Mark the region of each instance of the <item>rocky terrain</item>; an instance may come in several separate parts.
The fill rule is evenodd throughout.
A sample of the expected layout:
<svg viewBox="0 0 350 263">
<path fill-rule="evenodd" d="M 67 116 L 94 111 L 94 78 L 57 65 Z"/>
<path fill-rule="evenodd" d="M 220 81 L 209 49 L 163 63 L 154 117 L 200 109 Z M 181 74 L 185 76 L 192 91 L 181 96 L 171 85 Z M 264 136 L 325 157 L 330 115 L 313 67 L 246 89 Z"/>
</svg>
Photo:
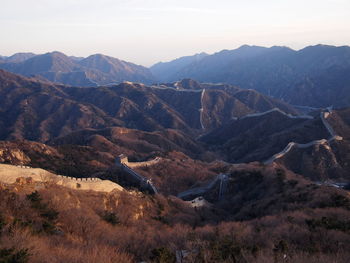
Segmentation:
<svg viewBox="0 0 350 263">
<path fill-rule="evenodd" d="M 350 129 L 349 108 L 346 108 L 332 111 L 327 118 L 327 122 L 331 125 L 334 132 L 339 136 L 338 140 L 329 140 L 326 142 L 319 144 L 312 145 L 309 147 L 304 148 L 296 147 L 280 159 L 276 161 L 282 164 L 289 169 L 295 172 L 303 175 L 313 180 L 324 181 L 331 179 L 340 182 L 344 181 L 348 183 L 349 177 L 350 151 Z"/>
<path fill-rule="evenodd" d="M 0 246 L 2 258 L 27 262 L 102 262 L 175 262 L 176 258 L 192 262 L 267 262 L 290 260 L 296 262 L 331 262 L 336 256 L 337 262 L 346 263 L 349 256 L 349 216 L 350 200 L 347 192 L 333 187 L 316 185 L 294 174 L 279 168 L 246 165 L 240 168 L 232 168 L 229 173 L 228 189 L 223 202 L 212 201 L 214 206 L 195 208 L 175 197 L 152 196 L 136 192 L 119 191 L 108 193 L 72 190 L 58 185 L 38 183 L 34 181 L 20 181 L 10 185 L 0 184 L 0 199 L 1 223 Z"/>
<path fill-rule="evenodd" d="M 87 58 L 68 58 L 55 53 L 54 73 L 42 73 L 40 77 L 26 77 L 0 70 L 0 201 L 0 262 L 186 262 L 297 262 L 304 263 L 349 262 L 350 198 L 349 192 L 350 172 L 350 108 L 332 108 L 296 107 L 252 89 L 244 89 L 228 84 L 201 83 L 190 78 L 150 85 L 126 81 L 108 86 L 110 79 L 119 73 L 118 60 L 98 55 Z M 105 72 L 93 78 L 107 85 L 89 85 L 91 78 L 74 86 L 56 83 L 66 68 L 77 74 L 77 63 L 83 67 Z M 241 61 L 265 54 L 267 49 L 243 47 L 239 52 L 233 52 L 232 57 Z M 11 58 L 0 58 L 3 64 L 24 64 L 42 57 L 31 54 L 19 54 Z M 202 54 L 177 61 L 178 68 L 207 60 L 211 55 Z M 286 49 L 272 48 L 269 52 L 286 52 Z M 336 97 L 329 96 L 319 106 Z M 70 72 L 63 77 L 74 79 Z M 162 70 L 162 63 L 157 70 Z"/>
<path fill-rule="evenodd" d="M 201 137 L 200 140 L 208 145 L 210 150 L 218 153 L 229 162 L 242 163 L 257 161 L 269 164 L 275 162 L 282 164 L 290 170 L 316 181 L 325 181 L 331 179 L 336 181 L 349 180 L 348 166 L 349 160 L 349 147 L 348 130 L 349 126 L 348 117 L 348 109 L 341 110 L 332 110 L 331 113 L 326 112 L 316 113 L 312 115 L 295 117 L 289 116 L 278 110 L 269 111 L 264 114 L 249 115 L 234 121 Z M 327 116 L 326 121 L 333 133 L 331 134 L 324 122 L 323 116 Z"/>
<path fill-rule="evenodd" d="M 221 90 L 220 86 L 210 86 L 209 91 L 203 90 L 196 91 L 188 90 L 184 91 L 171 88 L 161 88 L 126 82 L 115 86 L 83 88 L 64 86 L 21 77 L 4 71 L 0 71 L 0 124 L 5 128 L 0 131 L 0 139 L 27 139 L 45 142 L 81 129 L 90 128 L 98 129 L 115 126 L 119 126 L 147 131 L 154 131 L 168 128 L 180 130 L 189 134 L 197 134 L 202 130 L 210 129 L 228 121 L 233 118 L 278 107 L 289 113 L 296 113 L 294 108 L 284 103 L 257 93 L 252 93 L 248 102 L 244 98 L 240 100 L 238 94 L 236 99 L 234 91 Z M 218 105 L 213 109 L 213 104 Z M 230 90 L 232 87 L 225 87 Z"/>
<path fill-rule="evenodd" d="M 229 162 L 239 162 L 262 161 L 266 160 L 275 153 L 279 152 L 290 142 L 304 143 L 329 137 L 328 132 L 319 117 L 312 118 L 304 117 L 293 118 L 277 110 L 274 110 L 262 115 L 251 115 L 235 120 L 223 127 L 221 127 L 203 136 L 201 140 L 207 144 L 219 147 L 220 151 L 224 151 L 227 155 Z"/>
<path fill-rule="evenodd" d="M 0 99 L 0 121 L 5 128 L 0 131 L 1 140 L 29 140 L 44 143 L 42 147 L 53 147 L 51 151 L 56 158 L 54 162 L 48 161 L 41 167 L 73 176 L 90 176 L 108 168 L 113 164 L 115 157 L 122 153 L 127 154 L 131 160 L 145 160 L 159 156 L 166 156 L 171 152 L 180 152 L 191 158 L 209 162 L 220 159 L 233 163 L 238 163 L 258 161 L 265 162 L 283 150 L 292 142 L 298 144 L 307 144 L 313 141 L 328 139 L 330 135 L 320 116 L 320 110 L 304 115 L 299 115 L 298 110 L 287 104 L 259 93 L 253 90 L 245 90 L 225 84 L 204 84 L 188 79 L 176 82 L 150 86 L 126 82 L 115 86 L 83 88 L 65 86 L 22 77 L 1 70 Z M 326 180 L 330 178 L 345 179 L 348 169 L 348 110 L 335 111 L 326 119 L 329 123 L 344 140 L 302 148 L 295 147 L 276 161 L 284 164 L 288 169 L 316 180 Z M 21 151 L 32 147 L 30 142 L 14 142 L 15 148 Z M 33 152 L 40 152 L 39 157 L 44 153 L 35 146 Z M 81 164 L 80 168 L 72 167 L 72 162 Z M 40 167 L 40 161 L 30 163 L 36 167 Z M 79 175 L 79 170 L 84 171 L 83 175 Z"/>
</svg>

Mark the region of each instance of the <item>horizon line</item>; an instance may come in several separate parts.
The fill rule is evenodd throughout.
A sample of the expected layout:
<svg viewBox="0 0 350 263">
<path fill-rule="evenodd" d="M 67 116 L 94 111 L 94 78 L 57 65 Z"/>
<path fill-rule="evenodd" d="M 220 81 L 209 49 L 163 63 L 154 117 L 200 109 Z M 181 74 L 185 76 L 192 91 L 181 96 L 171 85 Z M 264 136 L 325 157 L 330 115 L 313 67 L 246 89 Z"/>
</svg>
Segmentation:
<svg viewBox="0 0 350 263">
<path fill-rule="evenodd" d="M 100 53 L 95 53 L 85 56 L 74 55 L 68 54 L 64 52 L 56 50 L 40 53 L 36 53 L 29 51 L 21 51 L 13 53 L 10 55 L 4 55 L 0 54 L 0 57 L 9 58 L 17 54 L 27 54 L 31 53 L 37 56 L 55 53 L 55 52 L 63 54 L 68 57 L 73 57 L 85 59 L 91 56 L 100 55 L 113 58 L 125 62 L 130 63 L 147 68 L 150 68 L 155 65 L 161 63 L 168 63 L 175 60 L 186 57 L 189 57 L 202 54 L 210 55 L 214 55 L 224 51 L 230 51 L 237 50 L 244 47 L 254 47 L 270 49 L 271 48 L 286 48 L 291 50 L 297 52 L 309 47 L 324 46 L 339 48 L 344 47 L 350 47 L 350 44 L 336 45 L 317 43 L 319 44 L 306 45 L 301 48 L 293 48 L 286 45 L 276 45 L 268 46 L 249 44 L 243 44 L 235 48 L 231 49 L 226 48 L 210 53 L 203 51 L 198 52 L 187 55 L 183 55 L 166 61 L 159 61 L 150 65 L 151 66 L 145 66 L 141 64 L 130 61 L 126 59 L 119 58 L 111 55 Z"/>
</svg>

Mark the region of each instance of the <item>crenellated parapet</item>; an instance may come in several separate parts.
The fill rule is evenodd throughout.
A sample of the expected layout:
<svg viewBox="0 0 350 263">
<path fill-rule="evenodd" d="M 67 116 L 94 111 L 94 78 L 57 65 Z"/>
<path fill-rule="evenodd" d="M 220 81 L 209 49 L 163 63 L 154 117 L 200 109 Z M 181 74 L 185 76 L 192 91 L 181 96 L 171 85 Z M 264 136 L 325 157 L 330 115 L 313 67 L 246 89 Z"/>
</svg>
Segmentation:
<svg viewBox="0 0 350 263">
<path fill-rule="evenodd" d="M 125 165 L 131 168 L 144 167 L 154 165 L 160 161 L 161 159 L 161 157 L 157 157 L 152 160 L 140 162 L 130 162 L 129 163 L 127 155 L 121 154 L 116 159 L 116 163 L 118 166 L 123 165 Z"/>
<path fill-rule="evenodd" d="M 61 175 L 57 175 L 40 168 L 32 168 L 28 166 L 23 166 L 19 165 L 17 166 L 5 164 L 0 164 L 0 181 L 7 184 L 11 184 L 16 183 L 18 178 L 31 178 L 30 181 L 37 182 L 50 183 L 59 185 L 73 189 L 80 190 L 88 190 L 104 192 L 110 192 L 114 190 L 122 191 L 123 187 L 111 181 L 107 180 L 102 180 L 98 178 L 78 178 Z"/>
<path fill-rule="evenodd" d="M 142 190 L 147 190 L 152 193 L 158 193 L 157 189 L 156 188 L 153 184 L 151 180 L 141 175 L 132 169 L 132 168 L 145 166 L 154 164 L 160 161 L 161 157 L 156 157 L 154 160 L 143 162 L 132 163 L 128 162 L 128 158 L 124 155 L 119 155 L 116 159 L 116 165 L 117 165 L 122 168 L 122 170 L 131 176 L 134 182 L 138 182 L 137 183 Z"/>
<path fill-rule="evenodd" d="M 57 175 L 58 179 L 69 180 L 75 182 L 88 182 L 92 183 L 96 182 L 100 182 L 103 181 L 99 178 L 80 178 L 70 177 L 62 175 Z"/>
</svg>

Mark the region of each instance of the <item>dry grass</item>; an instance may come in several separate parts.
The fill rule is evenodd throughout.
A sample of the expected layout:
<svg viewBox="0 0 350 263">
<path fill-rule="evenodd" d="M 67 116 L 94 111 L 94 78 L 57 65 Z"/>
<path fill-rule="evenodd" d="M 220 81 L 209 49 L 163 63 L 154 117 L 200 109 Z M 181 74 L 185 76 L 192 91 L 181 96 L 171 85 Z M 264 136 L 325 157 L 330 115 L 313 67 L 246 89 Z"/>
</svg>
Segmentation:
<svg viewBox="0 0 350 263">
<path fill-rule="evenodd" d="M 150 262 L 154 249 L 164 248 L 171 253 L 180 250 L 190 251 L 186 262 L 293 262 L 324 262 L 345 263 L 350 251 L 350 234 L 346 227 L 350 213 L 346 206 L 329 207 L 311 207 L 271 214 L 263 217 L 241 222 L 224 221 L 210 209 L 206 210 L 188 208 L 181 200 L 159 196 L 151 196 L 140 193 L 112 193 L 80 192 L 50 184 L 38 191 L 42 199 L 40 207 L 25 196 L 33 191 L 34 185 L 23 186 L 3 187 L 0 191 L 0 213 L 5 223 L 0 236 L 0 249 L 4 248 L 27 249 L 30 254 L 30 262 L 132 262 L 144 260 Z M 337 226 L 320 225 L 313 228 L 307 224 L 308 220 L 320 220 L 324 218 L 334 218 L 338 224 L 344 224 L 344 229 Z M 102 218 L 106 211 L 113 213 L 118 217 L 118 224 L 112 225 Z M 59 213 L 57 218 L 49 219 L 43 216 L 41 212 L 46 209 L 53 210 Z M 331 196 L 327 191 L 322 196 L 314 189 L 309 189 L 316 197 L 325 200 Z M 45 223 L 50 223 L 51 228 L 44 227 Z M 288 261 L 283 261 L 284 253 Z"/>
</svg>

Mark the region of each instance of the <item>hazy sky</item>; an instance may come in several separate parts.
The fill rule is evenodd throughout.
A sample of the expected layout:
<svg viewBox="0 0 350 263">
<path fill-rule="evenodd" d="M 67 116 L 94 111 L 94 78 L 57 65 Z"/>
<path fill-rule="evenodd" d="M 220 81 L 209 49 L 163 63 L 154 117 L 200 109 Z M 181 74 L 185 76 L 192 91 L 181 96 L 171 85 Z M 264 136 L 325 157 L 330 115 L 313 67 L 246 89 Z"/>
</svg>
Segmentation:
<svg viewBox="0 0 350 263">
<path fill-rule="evenodd" d="M 225 49 L 233 49 L 245 44 L 269 46 L 276 45 L 285 45 L 296 49 L 315 44 L 350 45 L 350 0 L 156 0 L 0 0 L 0 55 L 10 55 L 16 52 L 31 51 L 35 53 L 44 53 L 56 50 L 64 52 L 68 55 L 85 56 L 96 53 L 101 53 L 147 66 L 159 61 L 166 61 L 171 59 L 204 51 L 210 53 Z"/>
</svg>

